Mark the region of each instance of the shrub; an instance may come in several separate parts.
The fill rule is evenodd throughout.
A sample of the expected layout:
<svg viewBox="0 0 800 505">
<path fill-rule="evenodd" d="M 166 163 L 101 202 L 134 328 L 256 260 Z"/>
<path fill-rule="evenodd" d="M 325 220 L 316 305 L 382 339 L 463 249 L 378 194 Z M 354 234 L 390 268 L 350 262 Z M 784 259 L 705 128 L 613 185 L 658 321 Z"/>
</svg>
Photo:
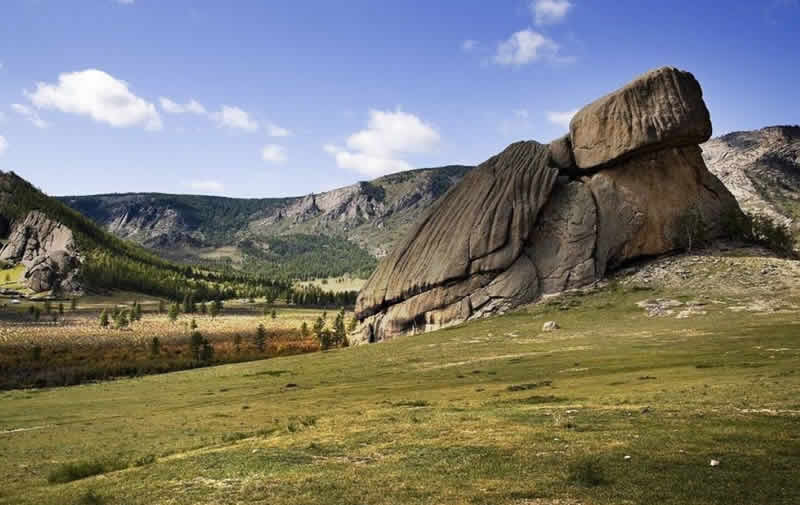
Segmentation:
<svg viewBox="0 0 800 505">
<path fill-rule="evenodd" d="M 568 470 L 568 481 L 575 484 L 587 487 L 595 487 L 608 483 L 604 471 L 599 458 L 592 456 L 588 456 L 570 464 Z"/>
<path fill-rule="evenodd" d="M 681 245 L 689 252 L 696 246 L 702 246 L 708 239 L 708 229 L 699 210 L 696 206 L 692 205 L 686 209 L 678 216 L 676 226 L 678 232 Z"/>
<path fill-rule="evenodd" d="M 147 454 L 135 460 L 134 465 L 137 467 L 139 467 L 154 463 L 156 460 L 156 456 L 153 454 Z"/>
<path fill-rule="evenodd" d="M 105 463 L 98 461 L 85 461 L 83 462 L 65 463 L 53 470 L 48 476 L 48 483 L 64 483 L 82 479 L 107 472 L 108 468 Z"/>
<path fill-rule="evenodd" d="M 105 498 L 92 489 L 88 489 L 81 497 L 79 503 L 82 505 L 103 505 L 107 503 Z"/>
<path fill-rule="evenodd" d="M 752 224 L 752 234 L 755 241 L 779 254 L 786 256 L 792 256 L 793 252 L 794 240 L 790 231 L 786 226 L 777 223 L 768 217 L 763 215 L 754 215 L 750 217 Z"/>
</svg>

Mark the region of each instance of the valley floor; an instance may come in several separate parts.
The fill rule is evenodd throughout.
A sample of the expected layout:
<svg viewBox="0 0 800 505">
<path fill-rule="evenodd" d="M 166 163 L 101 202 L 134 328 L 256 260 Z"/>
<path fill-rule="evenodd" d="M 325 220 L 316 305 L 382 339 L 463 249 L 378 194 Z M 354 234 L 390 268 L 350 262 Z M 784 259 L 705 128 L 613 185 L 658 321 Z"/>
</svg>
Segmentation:
<svg viewBox="0 0 800 505">
<path fill-rule="evenodd" d="M 657 262 L 638 280 L 613 282 L 602 289 L 557 298 L 516 313 L 381 344 L 74 387 L 0 392 L 0 504 L 53 504 L 453 504 L 576 505 L 605 504 L 796 504 L 800 495 L 800 398 L 800 297 L 792 263 L 757 256 L 728 266 L 729 254 L 663 259 L 680 264 L 686 283 L 732 274 L 745 263 L 756 265 L 751 288 L 691 289 L 663 281 Z M 778 263 L 784 274 L 769 287 L 761 262 Z M 542 333 L 543 322 L 556 320 L 562 329 Z"/>
</svg>

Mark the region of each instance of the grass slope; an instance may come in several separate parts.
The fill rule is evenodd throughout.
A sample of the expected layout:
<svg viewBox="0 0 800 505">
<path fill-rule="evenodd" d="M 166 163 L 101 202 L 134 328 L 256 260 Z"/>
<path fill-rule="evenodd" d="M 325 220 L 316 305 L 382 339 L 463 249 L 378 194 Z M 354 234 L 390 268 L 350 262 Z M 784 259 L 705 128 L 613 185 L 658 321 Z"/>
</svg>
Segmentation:
<svg viewBox="0 0 800 505">
<path fill-rule="evenodd" d="M 0 472 L 4 477 L 0 503 L 41 505 L 81 503 L 136 504 L 430 504 L 733 504 L 746 503 L 795 504 L 800 493 L 797 471 L 800 460 L 800 399 L 800 334 L 796 293 L 788 297 L 783 308 L 767 314 L 729 310 L 746 300 L 723 297 L 708 300 L 707 315 L 686 318 L 648 317 L 635 303 L 645 298 L 668 296 L 686 300 L 694 293 L 616 288 L 535 306 L 531 310 L 378 345 L 55 390 L 6 392 L 0 395 Z M 542 323 L 554 318 L 563 329 L 542 334 Z"/>
</svg>

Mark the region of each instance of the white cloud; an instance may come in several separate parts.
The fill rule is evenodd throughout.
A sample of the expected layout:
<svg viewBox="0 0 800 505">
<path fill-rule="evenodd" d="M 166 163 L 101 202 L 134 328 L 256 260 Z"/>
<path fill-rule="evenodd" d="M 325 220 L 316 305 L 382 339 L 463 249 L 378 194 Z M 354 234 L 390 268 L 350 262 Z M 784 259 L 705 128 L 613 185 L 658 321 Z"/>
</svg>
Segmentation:
<svg viewBox="0 0 800 505">
<path fill-rule="evenodd" d="M 187 185 L 194 191 L 212 193 L 219 193 L 224 190 L 224 186 L 221 182 L 213 180 L 196 180 L 191 182 Z"/>
<path fill-rule="evenodd" d="M 287 150 L 282 146 L 275 144 L 268 144 L 263 147 L 262 152 L 262 156 L 263 160 L 268 162 L 275 163 L 282 163 L 288 160 Z"/>
<path fill-rule="evenodd" d="M 568 130 L 571 119 L 577 113 L 579 109 L 574 109 L 574 110 L 563 112 L 547 112 L 547 120 L 554 124 L 562 127 Z"/>
<path fill-rule="evenodd" d="M 126 82 L 115 78 L 105 72 L 93 68 L 82 71 L 60 74 L 58 84 L 37 83 L 34 93 L 24 92 L 36 108 L 56 109 L 66 113 L 89 116 L 99 122 L 105 122 L 115 127 L 127 127 L 140 125 L 149 130 L 160 130 L 162 126 L 161 118 L 156 109 L 155 105 L 131 93 Z"/>
<path fill-rule="evenodd" d="M 399 171 L 408 170 L 413 167 L 397 156 L 404 153 L 418 153 L 430 151 L 440 140 L 440 135 L 434 128 L 414 115 L 400 110 L 390 111 L 370 110 L 370 118 L 367 129 L 352 134 L 347 140 L 347 150 L 327 143 L 322 149 L 334 156 L 339 167 L 355 170 L 365 175 L 376 176 Z"/>
<path fill-rule="evenodd" d="M 199 115 L 207 115 L 208 113 L 205 107 L 201 104 L 193 99 L 191 99 L 185 106 L 186 111 L 192 113 Z"/>
<path fill-rule="evenodd" d="M 273 123 L 268 123 L 267 126 L 269 136 L 276 137 L 286 137 L 292 134 L 290 130 L 281 127 Z"/>
<path fill-rule="evenodd" d="M 14 111 L 28 120 L 37 127 L 43 129 L 48 127 L 49 125 L 46 121 L 42 120 L 36 111 L 32 108 L 28 106 L 21 104 L 12 104 L 11 107 Z"/>
<path fill-rule="evenodd" d="M 253 132 L 259 130 L 259 125 L 257 121 L 250 118 L 249 114 L 239 107 L 223 105 L 220 111 L 211 116 L 217 121 L 220 127 L 221 126 Z"/>
<path fill-rule="evenodd" d="M 569 0 L 534 0 L 530 6 L 535 18 L 536 25 L 552 24 L 559 22 L 564 19 L 572 5 Z"/>
<path fill-rule="evenodd" d="M 463 51 L 469 52 L 476 48 L 478 44 L 478 41 L 470 39 L 463 41 L 461 46 Z"/>
<path fill-rule="evenodd" d="M 8 143 L 4 137 L 0 135 L 0 156 L 3 155 L 8 148 Z"/>
<path fill-rule="evenodd" d="M 541 34 L 529 29 L 513 33 L 509 39 L 498 44 L 497 51 L 495 58 L 495 63 L 506 65 L 521 65 L 533 62 L 539 59 L 543 56 L 551 57 L 555 57 L 559 47 L 555 42 Z"/>
<path fill-rule="evenodd" d="M 117 3 L 124 5 L 130 5 L 134 4 L 135 0 L 116 0 Z"/>
<path fill-rule="evenodd" d="M 176 114 L 193 113 L 199 115 L 207 115 L 207 111 L 203 105 L 193 99 L 190 100 L 187 104 L 183 105 L 177 103 L 165 97 L 160 97 L 159 100 L 161 107 L 165 112 L 172 114 Z"/>
</svg>

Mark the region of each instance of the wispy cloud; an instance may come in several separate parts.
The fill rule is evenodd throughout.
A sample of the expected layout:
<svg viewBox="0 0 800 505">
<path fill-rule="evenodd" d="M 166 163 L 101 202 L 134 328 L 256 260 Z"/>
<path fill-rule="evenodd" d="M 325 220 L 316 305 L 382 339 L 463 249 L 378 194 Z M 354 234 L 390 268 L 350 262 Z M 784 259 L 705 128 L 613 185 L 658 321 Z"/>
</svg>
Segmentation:
<svg viewBox="0 0 800 505">
<path fill-rule="evenodd" d="M 262 160 L 272 163 L 282 163 L 288 160 L 288 155 L 287 151 L 283 146 L 275 144 L 268 144 L 263 147 L 262 152 Z"/>
<path fill-rule="evenodd" d="M 469 39 L 468 40 L 464 40 L 461 45 L 462 50 L 466 52 L 470 52 L 478 46 L 479 42 L 475 40 Z"/>
<path fill-rule="evenodd" d="M 177 103 L 166 97 L 160 97 L 159 100 L 162 110 L 171 114 L 179 114 L 192 113 L 198 115 L 208 115 L 206 108 L 196 100 L 192 99 L 184 105 Z"/>
<path fill-rule="evenodd" d="M 135 95 L 129 90 L 127 82 L 117 79 L 105 72 L 94 68 L 82 71 L 59 74 L 58 83 L 51 84 L 40 82 L 36 84 L 36 91 L 24 93 L 34 106 L 40 109 L 55 109 L 66 113 L 87 116 L 99 122 L 104 122 L 116 127 L 142 126 L 148 130 L 160 130 L 163 126 L 155 105 Z"/>
<path fill-rule="evenodd" d="M 116 2 L 116 3 L 124 5 L 131 5 L 135 3 L 135 0 L 115 0 Z"/>
<path fill-rule="evenodd" d="M 323 145 L 323 149 L 335 157 L 338 167 L 347 168 L 372 177 L 394 172 L 412 169 L 410 164 L 399 157 L 404 154 L 427 152 L 440 142 L 440 135 L 433 127 L 414 115 L 400 110 L 390 111 L 371 110 L 367 129 L 356 132 L 347 138 L 347 149 L 330 144 Z"/>
<path fill-rule="evenodd" d="M 554 58 L 557 54 L 560 46 L 552 40 L 541 34 L 530 29 L 526 29 L 512 34 L 509 39 L 498 44 L 497 51 L 494 60 L 497 64 L 518 66 L 534 62 L 544 57 Z"/>
<path fill-rule="evenodd" d="M 213 114 L 212 118 L 217 121 L 219 126 L 234 129 L 239 129 L 250 132 L 256 132 L 260 127 L 258 122 L 250 117 L 248 112 L 238 107 L 234 106 L 223 105 L 220 111 Z"/>
<path fill-rule="evenodd" d="M 537 25 L 553 24 L 563 20 L 573 5 L 569 0 L 534 0 L 530 6 Z"/>
<path fill-rule="evenodd" d="M 39 113 L 31 107 L 21 104 L 12 104 L 11 107 L 14 111 L 29 121 L 37 127 L 41 129 L 47 128 L 50 124 L 40 118 Z"/>
<path fill-rule="evenodd" d="M 274 137 L 286 137 L 291 135 L 292 133 L 291 131 L 285 128 L 279 126 L 273 123 L 267 123 L 267 129 L 269 136 Z"/>
<path fill-rule="evenodd" d="M 569 125 L 572 118 L 578 111 L 580 109 L 575 109 L 570 111 L 562 112 L 547 112 L 547 120 L 554 124 L 562 127 L 569 130 Z"/>
</svg>

